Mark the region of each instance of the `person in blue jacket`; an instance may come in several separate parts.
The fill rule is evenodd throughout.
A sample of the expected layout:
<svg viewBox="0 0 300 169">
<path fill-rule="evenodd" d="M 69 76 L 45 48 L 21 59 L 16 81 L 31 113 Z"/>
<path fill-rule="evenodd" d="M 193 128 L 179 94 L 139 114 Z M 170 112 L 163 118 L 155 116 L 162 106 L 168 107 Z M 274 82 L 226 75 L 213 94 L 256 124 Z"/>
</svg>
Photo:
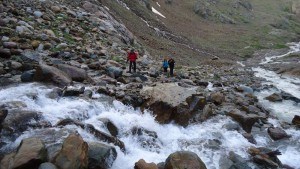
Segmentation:
<svg viewBox="0 0 300 169">
<path fill-rule="evenodd" d="M 169 68 L 168 60 L 165 58 L 162 63 L 162 66 L 164 70 L 164 72 L 167 72 L 168 66 Z"/>
</svg>

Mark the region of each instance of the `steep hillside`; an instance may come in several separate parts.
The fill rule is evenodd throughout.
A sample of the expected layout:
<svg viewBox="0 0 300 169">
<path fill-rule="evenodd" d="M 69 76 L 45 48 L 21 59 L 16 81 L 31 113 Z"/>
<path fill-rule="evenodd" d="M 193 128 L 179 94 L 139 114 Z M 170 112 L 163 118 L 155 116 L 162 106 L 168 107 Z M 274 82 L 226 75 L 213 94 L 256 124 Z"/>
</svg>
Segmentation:
<svg viewBox="0 0 300 169">
<path fill-rule="evenodd" d="M 207 58 L 217 56 L 227 59 L 239 59 L 251 57 L 254 51 L 262 49 L 277 48 L 285 48 L 285 42 L 295 41 L 299 38 L 300 32 L 299 15 L 299 6 L 296 1 L 290 0 L 280 0 L 276 1 L 268 0 L 255 0 L 251 1 L 247 0 L 229 0 L 225 1 L 215 0 L 187 0 L 183 1 L 179 0 L 109 0 L 102 0 L 101 2 L 108 7 L 113 14 L 123 22 L 152 53 L 158 56 L 167 55 L 174 55 L 180 61 L 185 64 L 196 65 Z M 153 13 L 152 8 L 160 12 L 163 16 Z"/>
</svg>

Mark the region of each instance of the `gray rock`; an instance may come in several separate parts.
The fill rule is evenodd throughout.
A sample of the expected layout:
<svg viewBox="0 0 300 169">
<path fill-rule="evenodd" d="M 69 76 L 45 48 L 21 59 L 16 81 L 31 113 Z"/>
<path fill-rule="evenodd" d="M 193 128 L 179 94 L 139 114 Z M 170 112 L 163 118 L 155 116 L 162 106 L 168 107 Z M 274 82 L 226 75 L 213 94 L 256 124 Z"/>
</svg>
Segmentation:
<svg viewBox="0 0 300 169">
<path fill-rule="evenodd" d="M 38 65 L 40 66 L 37 66 L 35 75 L 34 76 L 34 80 L 37 81 L 44 82 L 48 82 L 52 83 L 61 87 L 68 86 L 72 83 L 72 79 L 65 73 L 58 69 L 54 67 L 42 64 Z"/>
<path fill-rule="evenodd" d="M 26 50 L 27 51 L 25 51 L 21 54 L 21 58 L 24 62 L 35 63 L 39 63 L 41 60 L 41 56 L 39 52 Z"/>
<path fill-rule="evenodd" d="M 9 49 L 6 49 L 0 48 L 0 57 L 3 58 L 10 58 L 12 54 L 11 53 Z"/>
<path fill-rule="evenodd" d="M 10 68 L 16 70 L 18 70 L 22 68 L 22 64 L 18 62 L 14 61 L 9 62 L 10 64 Z"/>
<path fill-rule="evenodd" d="M 4 48 L 12 49 L 13 48 L 17 48 L 18 47 L 17 43 L 13 42 L 4 42 L 3 45 Z"/>
<path fill-rule="evenodd" d="M 88 165 L 90 169 L 95 169 L 102 168 L 104 169 L 111 168 L 112 165 L 117 156 L 117 153 L 114 147 L 110 146 L 100 143 L 89 143 L 88 158 Z"/>
<path fill-rule="evenodd" d="M 113 66 L 109 67 L 106 69 L 108 75 L 113 78 L 116 79 L 122 76 L 123 72 L 124 71 L 120 68 Z"/>
<path fill-rule="evenodd" d="M 43 13 L 40 11 L 36 11 L 32 14 L 36 17 L 39 18 L 43 16 Z"/>
<path fill-rule="evenodd" d="M 86 71 L 82 69 L 72 66 L 64 64 L 59 64 L 58 63 L 57 68 L 60 70 L 64 72 L 70 77 L 71 77 L 72 80 L 75 81 L 81 82 L 89 78 L 88 77 L 88 76 Z"/>
<path fill-rule="evenodd" d="M 247 114 L 244 112 L 242 112 L 237 109 L 230 111 L 227 115 L 231 117 L 236 121 L 239 122 L 239 123 L 246 132 L 251 133 L 252 127 L 256 121 L 257 123 L 257 121 L 263 117 L 253 114 Z"/>
<path fill-rule="evenodd" d="M 67 48 L 69 46 L 65 43 L 62 43 L 58 45 L 57 44 L 56 48 L 61 49 Z"/>
<path fill-rule="evenodd" d="M 276 141 L 277 140 L 283 139 L 285 138 L 289 138 L 288 134 L 282 129 L 278 127 L 272 127 L 268 128 L 268 133 L 272 139 Z"/>
<path fill-rule="evenodd" d="M 57 169 L 57 168 L 54 164 L 47 162 L 46 163 L 42 163 L 39 167 L 38 169 Z"/>
<path fill-rule="evenodd" d="M 217 105 L 221 104 L 225 101 L 225 97 L 224 94 L 223 94 L 220 92 L 215 92 L 210 95 L 211 99 L 214 103 L 219 104 Z"/>
<path fill-rule="evenodd" d="M 24 82 L 32 82 L 34 79 L 35 70 L 28 70 L 30 71 L 26 71 L 22 73 L 21 77 L 21 81 Z"/>
</svg>

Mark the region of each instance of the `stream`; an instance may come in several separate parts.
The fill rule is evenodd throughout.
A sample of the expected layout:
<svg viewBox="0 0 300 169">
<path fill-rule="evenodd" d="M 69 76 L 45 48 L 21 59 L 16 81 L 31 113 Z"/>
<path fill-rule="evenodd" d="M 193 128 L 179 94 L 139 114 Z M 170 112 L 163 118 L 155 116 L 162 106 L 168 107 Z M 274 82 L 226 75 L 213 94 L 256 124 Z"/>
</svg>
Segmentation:
<svg viewBox="0 0 300 169">
<path fill-rule="evenodd" d="M 278 149 L 283 153 L 278 157 L 282 163 L 300 169 L 300 131 L 293 128 L 284 129 L 292 137 L 287 140 L 275 142 L 268 137 L 268 134 L 253 134 L 257 144 L 250 143 L 237 131 L 228 130 L 223 126 L 229 124 L 236 123 L 226 116 L 220 115 L 214 117 L 200 124 L 193 124 L 185 128 L 172 123 L 163 125 L 156 122 L 154 117 L 150 111 L 141 112 L 140 110 L 123 104 L 106 96 L 94 92 L 91 99 L 87 99 L 79 97 L 65 97 L 57 99 L 50 99 L 47 95 L 55 87 L 36 83 L 24 83 L 17 86 L 12 86 L 0 89 L 0 105 L 11 102 L 21 102 L 25 104 L 24 110 L 31 110 L 41 112 L 44 119 L 54 125 L 59 121 L 66 118 L 70 118 L 75 120 L 79 120 L 87 124 L 91 124 L 97 129 L 109 133 L 99 118 L 108 118 L 116 125 L 119 130 L 118 138 L 123 141 L 126 147 L 126 153 L 124 153 L 116 146 L 118 156 L 111 169 L 132 169 L 134 165 L 139 159 L 143 159 L 147 162 L 152 162 L 156 163 L 163 162 L 172 153 L 179 150 L 186 150 L 194 152 L 203 160 L 208 169 L 220 169 L 220 160 L 226 156 L 232 151 L 246 159 L 250 158 L 247 151 L 250 146 L 261 147 L 267 147 L 271 149 Z M 266 84 L 273 84 L 275 87 L 271 89 L 263 90 L 256 94 L 262 104 L 280 119 L 271 118 L 267 120 L 275 126 L 281 126 L 282 121 L 290 121 L 295 114 L 299 115 L 300 105 L 290 101 L 284 101 L 280 103 L 270 103 L 263 98 L 277 91 L 282 90 L 300 99 L 300 91 L 299 85 L 294 85 L 299 83 L 299 79 L 295 79 L 286 77 L 281 77 L 273 72 L 258 67 L 253 69 L 256 76 L 266 79 Z M 0 149 L 0 153 L 15 149 L 20 143 L 22 139 L 34 136 L 39 133 L 39 129 L 32 128 L 24 132 L 15 139 L 2 137 L 1 141 L 7 144 Z M 94 136 L 82 129 L 74 125 L 69 125 L 64 128 L 77 131 L 87 142 L 100 142 Z M 134 135 L 130 132 L 133 127 L 139 127 L 157 133 L 157 139 L 146 134 L 142 135 Z M 271 63 L 275 57 L 263 60 L 262 64 Z M 300 49 L 298 44 L 298 48 L 290 48 L 292 53 Z M 56 131 L 61 129 L 53 127 Z M 59 139 L 55 142 L 60 142 L 63 140 Z M 36 95 L 33 100 L 32 95 Z M 50 139 L 45 137 L 44 140 Z"/>
</svg>

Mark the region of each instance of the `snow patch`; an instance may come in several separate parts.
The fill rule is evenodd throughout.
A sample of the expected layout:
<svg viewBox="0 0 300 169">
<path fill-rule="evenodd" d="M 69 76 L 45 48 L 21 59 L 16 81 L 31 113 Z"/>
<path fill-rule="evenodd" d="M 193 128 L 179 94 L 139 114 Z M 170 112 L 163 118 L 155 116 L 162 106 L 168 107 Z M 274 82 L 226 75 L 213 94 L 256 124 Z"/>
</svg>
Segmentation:
<svg viewBox="0 0 300 169">
<path fill-rule="evenodd" d="M 159 15 L 160 16 L 164 18 L 167 18 L 163 15 L 153 7 L 152 8 L 152 12 L 154 12 L 154 13 Z"/>
<path fill-rule="evenodd" d="M 156 3 L 160 8 L 161 6 L 157 1 Z"/>
</svg>

